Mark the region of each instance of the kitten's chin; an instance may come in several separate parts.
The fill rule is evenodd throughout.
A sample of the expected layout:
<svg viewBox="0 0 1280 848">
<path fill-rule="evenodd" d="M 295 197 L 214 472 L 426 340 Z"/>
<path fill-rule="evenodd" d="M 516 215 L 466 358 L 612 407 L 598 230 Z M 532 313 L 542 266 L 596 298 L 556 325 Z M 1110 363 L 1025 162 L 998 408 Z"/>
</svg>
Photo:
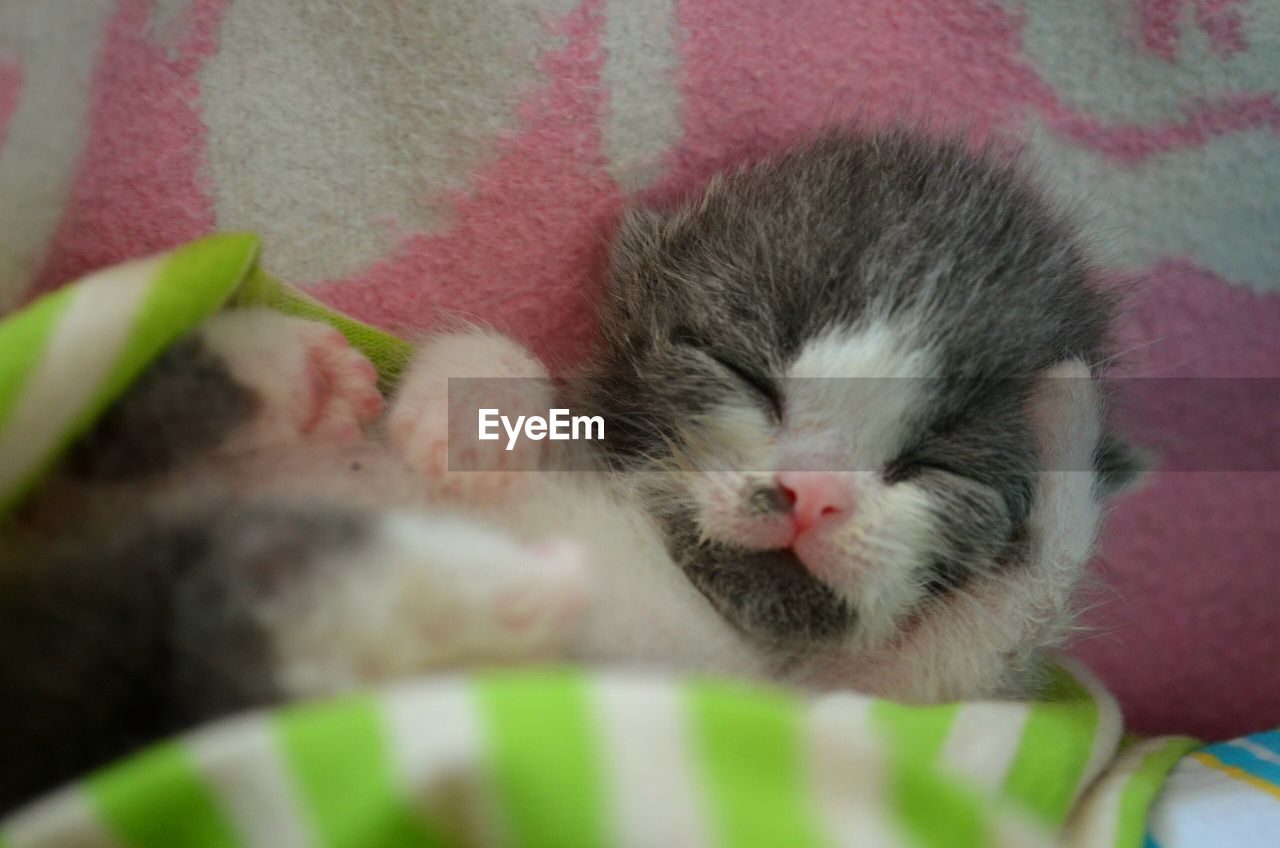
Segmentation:
<svg viewBox="0 0 1280 848">
<path fill-rule="evenodd" d="M 770 568 L 778 572 L 793 573 L 798 575 L 813 574 L 812 570 L 804 563 L 796 552 L 789 548 L 769 548 L 756 551 L 762 562 L 767 562 Z"/>
<path fill-rule="evenodd" d="M 715 544 L 688 547 L 678 560 L 689 579 L 727 620 L 743 633 L 763 647 L 789 650 L 844 639 L 857 627 L 857 618 L 852 607 L 808 571 L 791 550 L 782 549 L 752 551 Z"/>
<path fill-rule="evenodd" d="M 794 559 L 798 567 L 802 568 L 838 594 L 847 595 L 856 589 L 859 577 L 865 569 L 865 564 L 855 555 L 840 550 L 827 539 L 814 534 L 807 534 L 796 539 L 787 553 Z"/>
<path fill-rule="evenodd" d="M 921 619 L 944 605 L 946 600 L 936 598 L 927 606 L 923 605 L 918 581 L 905 578 L 902 570 L 891 563 L 877 563 L 864 560 L 856 553 L 845 550 L 828 538 L 816 534 L 801 537 L 789 548 L 757 552 L 752 558 L 762 573 L 767 572 L 789 584 L 806 584 L 835 604 L 851 611 L 850 622 L 856 620 L 857 626 L 847 628 L 840 634 L 843 640 L 841 650 L 888 650 L 915 630 Z"/>
</svg>

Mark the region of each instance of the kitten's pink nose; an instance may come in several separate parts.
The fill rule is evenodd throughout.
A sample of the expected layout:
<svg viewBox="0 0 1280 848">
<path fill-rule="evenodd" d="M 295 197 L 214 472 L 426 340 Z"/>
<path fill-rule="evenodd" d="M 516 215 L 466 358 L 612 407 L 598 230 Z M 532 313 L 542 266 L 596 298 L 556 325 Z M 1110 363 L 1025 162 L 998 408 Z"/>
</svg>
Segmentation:
<svg viewBox="0 0 1280 848">
<path fill-rule="evenodd" d="M 847 514 L 853 509 L 854 501 L 848 485 L 832 472 L 788 471 L 777 474 L 777 483 L 790 502 L 790 508 L 798 535 L 817 525 Z"/>
</svg>

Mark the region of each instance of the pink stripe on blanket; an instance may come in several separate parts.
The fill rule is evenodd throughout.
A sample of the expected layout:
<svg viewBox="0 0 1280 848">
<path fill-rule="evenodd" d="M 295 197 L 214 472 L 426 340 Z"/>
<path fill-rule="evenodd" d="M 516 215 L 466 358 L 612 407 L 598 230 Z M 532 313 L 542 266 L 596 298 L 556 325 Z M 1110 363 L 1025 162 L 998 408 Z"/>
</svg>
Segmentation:
<svg viewBox="0 0 1280 848">
<path fill-rule="evenodd" d="M 702 178 L 729 159 L 771 146 L 817 126 L 853 119 L 872 126 L 927 115 L 929 124 L 962 128 L 979 138 L 998 130 L 1017 136 L 1027 114 L 1040 114 L 1053 129 L 1076 142 L 1126 164 L 1135 164 L 1154 154 L 1201 146 L 1213 138 L 1256 128 L 1280 129 L 1280 106 L 1273 92 L 1226 93 L 1187 104 L 1183 117 L 1150 125 L 1109 123 L 1072 107 L 1040 74 L 1021 49 L 1027 13 L 976 0 L 873 0 L 857 4 L 792 4 L 785 7 L 763 0 L 685 0 L 678 9 L 684 56 L 685 139 L 675 154 L 676 168 L 667 186 L 681 186 Z M 1227 44 L 1234 25 L 1228 0 L 1198 0 L 1202 23 Z M 1152 11 L 1158 29 L 1164 19 Z"/>
<path fill-rule="evenodd" d="M 933 124 L 963 127 L 980 136 L 1017 122 L 1036 79 L 1019 55 L 1019 20 L 991 4 L 945 0 L 869 0 L 859 3 L 778 4 L 769 0 L 687 0 L 678 7 L 679 30 L 684 33 L 682 86 L 686 135 L 675 156 L 676 169 L 669 182 L 687 186 L 722 164 L 743 154 L 765 149 L 813 128 L 850 120 L 872 125 L 926 115 Z"/>
<path fill-rule="evenodd" d="M 203 61 L 215 51 L 217 26 L 229 0 L 195 0 L 172 29 L 179 33 L 174 44 L 159 44 L 150 26 L 155 3 L 144 0 L 121 0 L 116 13 L 109 23 L 92 84 L 88 138 L 67 206 L 29 298 L 96 268 L 164 249 L 207 233 L 214 225 L 211 203 L 200 175 L 206 130 L 199 117 L 197 74 Z"/>
<path fill-rule="evenodd" d="M 3 147 L 9 122 L 17 108 L 20 101 L 23 83 L 23 70 L 21 62 L 17 59 L 0 62 L 0 150 Z"/>
<path fill-rule="evenodd" d="M 1150 51 L 1171 61 L 1175 59 L 1180 32 L 1178 25 L 1189 4 L 1195 7 L 1195 23 L 1211 38 L 1215 52 L 1225 56 L 1244 51 L 1248 46 L 1243 31 L 1240 7 L 1246 4 L 1243 0 L 1135 0 L 1141 31 L 1141 43 Z"/>
<path fill-rule="evenodd" d="M 1280 104 L 1273 93 L 1225 96 L 1189 111 L 1185 119 L 1147 126 L 1135 125 L 1110 126 L 1051 100 L 1043 105 L 1051 126 L 1064 136 L 1086 147 L 1100 152 L 1119 162 L 1135 165 L 1155 154 L 1202 146 L 1215 138 L 1253 129 L 1268 129 L 1280 131 Z"/>
<path fill-rule="evenodd" d="M 559 363 L 581 355 L 592 334 L 591 308 L 602 272 L 606 226 L 615 219 L 623 198 L 606 172 L 599 124 L 605 101 L 601 85 L 600 2 L 591 0 L 569 16 L 550 25 L 569 42 L 566 47 L 545 57 L 540 68 L 550 82 L 524 102 L 519 110 L 522 129 L 501 144 L 498 159 L 473 177 L 471 191 L 453 196 L 458 223 L 444 234 L 411 236 L 388 257 L 352 278 L 325 282 L 309 291 L 356 317 L 385 327 L 423 329 L 441 325 L 441 310 L 498 326 L 529 344 L 539 354 Z"/>
</svg>

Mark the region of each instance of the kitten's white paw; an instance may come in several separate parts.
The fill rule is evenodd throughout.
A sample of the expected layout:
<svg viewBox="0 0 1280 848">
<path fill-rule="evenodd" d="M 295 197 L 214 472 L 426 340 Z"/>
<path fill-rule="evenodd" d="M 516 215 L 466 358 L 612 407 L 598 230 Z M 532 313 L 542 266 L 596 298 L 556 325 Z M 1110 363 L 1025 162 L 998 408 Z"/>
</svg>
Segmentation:
<svg viewBox="0 0 1280 848">
<path fill-rule="evenodd" d="M 577 625 L 586 606 L 589 558 L 585 547 L 569 540 L 556 540 L 523 547 L 527 576 L 525 580 L 502 590 L 488 605 L 492 616 L 485 628 L 493 644 L 506 645 L 509 653 L 518 656 L 531 649 L 537 654 L 552 655 L 546 649 L 563 647 L 565 639 Z"/>
<path fill-rule="evenodd" d="M 437 336 L 424 344 L 415 358 L 394 401 L 387 423 L 389 440 L 409 466 L 445 496 L 484 500 L 507 492 L 520 483 L 525 473 L 540 468 L 545 443 L 522 438 L 508 451 L 508 436 L 498 427 L 499 439 L 490 441 L 478 439 L 480 408 L 492 408 L 514 420 L 517 415 L 546 414 L 552 394 L 546 370 L 532 354 L 510 339 L 494 333 L 475 331 Z"/>
<path fill-rule="evenodd" d="M 566 541 L 537 545 L 525 545 L 490 527 L 460 518 L 396 513 L 381 518 L 358 549 L 333 554 L 308 587 L 292 589 L 271 618 L 281 684 L 291 696 L 312 696 L 462 665 L 535 662 L 563 656 L 585 613 L 589 590 L 589 559 L 583 546 Z"/>
<path fill-rule="evenodd" d="M 252 424 L 234 438 L 233 449 L 257 448 L 273 441 L 291 440 L 300 435 L 342 444 L 360 439 L 364 427 L 380 417 L 384 405 L 373 366 L 363 355 L 351 348 L 345 336 L 327 324 L 289 316 L 265 309 L 245 309 L 223 312 L 206 322 L 198 332 L 205 345 L 225 362 L 234 377 L 257 393 L 261 406 Z"/>
<path fill-rule="evenodd" d="M 385 519 L 382 532 L 385 548 L 377 557 L 382 568 L 391 568 L 390 578 L 397 587 L 384 620 L 392 644 L 417 644 L 415 649 L 380 651 L 380 661 L 403 666 L 389 670 L 400 673 L 460 663 L 491 662 L 507 663 L 550 659 L 561 653 L 585 609 L 588 586 L 588 558 L 584 548 L 567 540 L 526 546 L 485 527 L 456 519 L 422 519 L 408 516 Z"/>
</svg>

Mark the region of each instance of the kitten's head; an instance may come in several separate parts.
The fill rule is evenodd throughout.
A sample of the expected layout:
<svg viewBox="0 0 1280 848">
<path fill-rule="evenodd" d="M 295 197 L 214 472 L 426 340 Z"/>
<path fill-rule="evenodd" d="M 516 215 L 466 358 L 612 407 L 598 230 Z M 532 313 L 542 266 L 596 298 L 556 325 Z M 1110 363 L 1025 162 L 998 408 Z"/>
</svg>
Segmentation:
<svg viewBox="0 0 1280 848">
<path fill-rule="evenodd" d="M 1114 303 L 1099 287 L 1073 228 L 1014 172 L 955 144 L 925 142 L 901 132 L 860 140 L 836 133 L 769 161 L 715 179 L 703 195 L 674 209 L 635 208 L 626 217 L 613 249 L 610 286 L 602 316 L 607 349 L 588 386 L 587 399 L 606 416 L 607 448 L 623 467 L 646 470 L 647 489 L 666 524 L 673 552 L 694 582 L 729 619 L 766 644 L 798 648 L 820 643 L 883 647 L 925 614 L 1033 560 L 1040 470 L 1073 470 L 1090 477 L 1082 521 L 1091 543 L 1097 519 L 1091 462 L 1100 438 L 1088 364 L 1098 360 Z M 1088 397 L 1047 377 L 1055 369 L 1088 385 Z M 1047 458 L 1068 436 L 1078 460 Z M 1090 407 L 1083 420 L 1067 401 Z M 1088 551 L 1074 553 L 1076 574 Z"/>
</svg>

